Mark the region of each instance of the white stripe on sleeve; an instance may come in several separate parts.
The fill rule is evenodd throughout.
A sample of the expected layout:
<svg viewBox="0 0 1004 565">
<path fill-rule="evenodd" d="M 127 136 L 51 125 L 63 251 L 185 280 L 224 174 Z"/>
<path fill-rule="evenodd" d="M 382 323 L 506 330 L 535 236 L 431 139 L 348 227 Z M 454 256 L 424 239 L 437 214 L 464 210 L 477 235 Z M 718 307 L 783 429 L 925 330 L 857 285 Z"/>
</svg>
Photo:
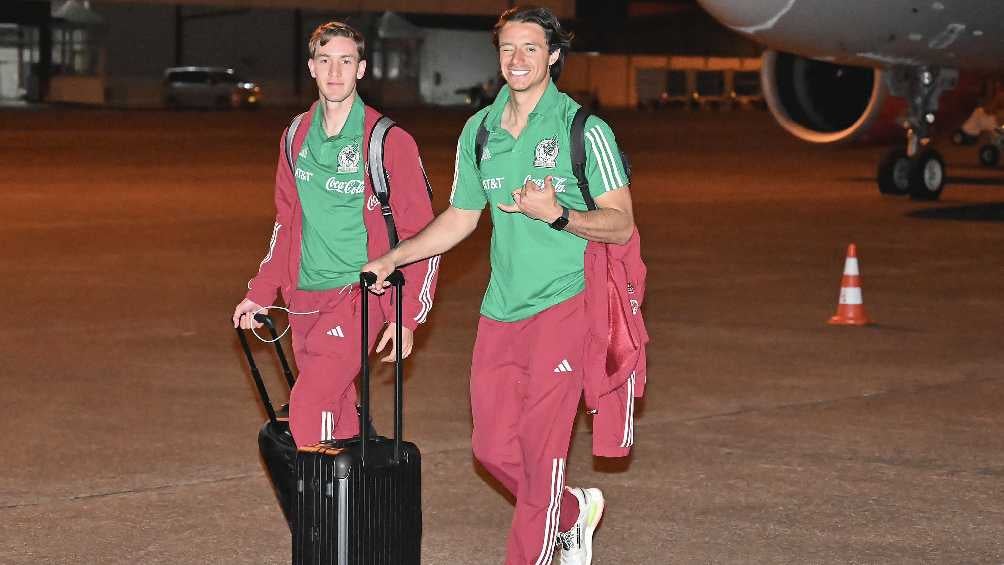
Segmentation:
<svg viewBox="0 0 1004 565">
<path fill-rule="evenodd" d="M 597 126 L 592 129 L 597 132 L 597 135 L 605 151 L 612 173 L 612 177 L 616 184 L 611 189 L 616 189 L 625 186 L 625 183 L 620 175 L 620 169 L 605 134 L 602 129 Z"/>
<path fill-rule="evenodd" d="M 461 149 L 461 141 L 458 141 L 455 158 L 454 174 L 450 197 L 449 201 L 451 205 L 453 204 L 458 182 L 459 172 L 459 164 Z"/>
<path fill-rule="evenodd" d="M 592 145 L 592 152 L 596 157 L 596 166 L 603 175 L 603 192 L 611 191 L 616 188 L 616 180 L 614 177 L 614 172 L 604 150 L 600 132 L 598 127 L 594 127 L 585 133 L 589 137 L 589 141 Z"/>
<path fill-rule="evenodd" d="M 280 223 L 275 223 L 273 229 L 268 251 L 266 255 L 260 263 L 259 268 L 260 268 L 266 263 L 270 261 L 272 257 L 274 252 L 274 248 L 277 241 L 278 233 L 281 227 L 282 227 Z"/>
<path fill-rule="evenodd" d="M 593 135 L 593 131 L 591 130 L 586 133 L 586 137 L 590 142 L 590 146 L 593 151 L 597 164 L 597 168 L 600 170 L 604 185 L 604 191 L 609 191 L 611 188 L 612 181 L 611 181 L 602 156 L 597 142 Z"/>
<path fill-rule="evenodd" d="M 441 256 L 437 255 L 428 260 L 428 268 L 419 295 L 419 299 L 422 305 L 418 315 L 413 319 L 418 323 L 425 323 L 428 315 L 432 307 L 431 288 L 433 279 L 438 268 Z"/>
</svg>

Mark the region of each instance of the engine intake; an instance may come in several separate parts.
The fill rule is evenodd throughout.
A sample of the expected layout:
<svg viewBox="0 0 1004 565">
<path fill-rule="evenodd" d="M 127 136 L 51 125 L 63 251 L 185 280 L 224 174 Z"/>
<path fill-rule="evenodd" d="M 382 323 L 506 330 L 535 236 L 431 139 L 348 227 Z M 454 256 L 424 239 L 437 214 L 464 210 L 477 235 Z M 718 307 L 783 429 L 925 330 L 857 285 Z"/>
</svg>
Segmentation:
<svg viewBox="0 0 1004 565">
<path fill-rule="evenodd" d="M 787 53 L 768 50 L 763 55 L 761 74 L 762 89 L 770 111 L 782 127 L 801 140 L 817 143 L 835 143 L 853 140 L 865 133 L 880 113 L 887 97 L 887 91 L 881 69 L 841 65 L 815 60 Z"/>
</svg>

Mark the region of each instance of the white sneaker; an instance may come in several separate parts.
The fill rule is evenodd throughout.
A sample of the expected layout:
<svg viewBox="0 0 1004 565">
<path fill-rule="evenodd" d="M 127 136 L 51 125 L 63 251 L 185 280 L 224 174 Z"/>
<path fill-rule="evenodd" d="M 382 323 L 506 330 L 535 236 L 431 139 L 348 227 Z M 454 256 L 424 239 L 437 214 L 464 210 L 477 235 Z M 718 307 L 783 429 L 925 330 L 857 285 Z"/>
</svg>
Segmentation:
<svg viewBox="0 0 1004 565">
<path fill-rule="evenodd" d="M 604 509 L 604 500 L 601 490 L 594 488 L 583 489 L 565 487 L 579 501 L 579 516 L 575 524 L 569 531 L 558 533 L 558 540 L 561 546 L 559 565 L 590 565 L 592 561 L 592 538 L 594 531 L 599 523 Z"/>
</svg>

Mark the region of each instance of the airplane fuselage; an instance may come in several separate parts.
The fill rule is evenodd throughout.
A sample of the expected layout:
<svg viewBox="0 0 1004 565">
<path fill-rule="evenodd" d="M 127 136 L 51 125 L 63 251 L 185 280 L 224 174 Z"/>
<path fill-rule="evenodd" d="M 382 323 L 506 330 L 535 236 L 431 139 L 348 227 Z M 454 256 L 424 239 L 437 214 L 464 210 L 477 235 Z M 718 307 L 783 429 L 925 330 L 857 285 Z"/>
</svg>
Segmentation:
<svg viewBox="0 0 1004 565">
<path fill-rule="evenodd" d="M 769 110 L 781 126 L 800 139 L 816 143 L 834 143 L 859 138 L 881 112 L 887 93 L 906 100 L 905 120 L 906 149 L 892 149 L 880 162 L 877 174 L 879 190 L 885 194 L 909 194 L 915 199 L 932 200 L 939 198 L 946 179 L 944 160 L 931 144 L 939 97 L 959 84 L 959 71 L 992 72 L 1004 69 L 1004 0 L 697 0 L 713 16 L 728 27 L 767 47 L 761 67 L 761 83 Z"/>
<path fill-rule="evenodd" d="M 936 66 L 985 71 L 997 70 L 1004 66 L 1004 2 L 995 1 L 959 0 L 921 1 L 899 0 L 697 0 L 707 11 L 728 27 L 772 49 L 839 64 L 876 67 L 903 66 Z"/>
</svg>

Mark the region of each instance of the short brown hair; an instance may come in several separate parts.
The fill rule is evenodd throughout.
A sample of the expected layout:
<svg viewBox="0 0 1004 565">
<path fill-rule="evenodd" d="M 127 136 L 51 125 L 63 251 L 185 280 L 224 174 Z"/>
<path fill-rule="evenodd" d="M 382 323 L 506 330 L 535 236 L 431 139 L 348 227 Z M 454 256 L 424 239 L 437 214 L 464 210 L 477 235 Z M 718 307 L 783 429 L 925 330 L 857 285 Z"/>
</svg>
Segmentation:
<svg viewBox="0 0 1004 565">
<path fill-rule="evenodd" d="M 308 51 L 311 58 L 313 58 L 318 47 L 325 45 L 334 37 L 344 37 L 354 40 L 356 44 L 359 60 L 363 60 L 365 51 L 365 40 L 361 33 L 352 27 L 342 22 L 336 21 L 331 21 L 317 27 L 312 33 L 308 42 Z"/>
<path fill-rule="evenodd" d="M 524 23 L 533 23 L 538 25 L 544 30 L 547 42 L 548 52 L 552 53 L 560 49 L 559 57 L 550 68 L 551 79 L 557 81 L 561 73 L 565 56 L 575 35 L 570 32 L 563 31 L 559 20 L 549 9 L 535 6 L 515 6 L 503 12 L 493 29 L 493 43 L 497 50 L 499 46 L 499 31 L 509 22 Z"/>
</svg>

